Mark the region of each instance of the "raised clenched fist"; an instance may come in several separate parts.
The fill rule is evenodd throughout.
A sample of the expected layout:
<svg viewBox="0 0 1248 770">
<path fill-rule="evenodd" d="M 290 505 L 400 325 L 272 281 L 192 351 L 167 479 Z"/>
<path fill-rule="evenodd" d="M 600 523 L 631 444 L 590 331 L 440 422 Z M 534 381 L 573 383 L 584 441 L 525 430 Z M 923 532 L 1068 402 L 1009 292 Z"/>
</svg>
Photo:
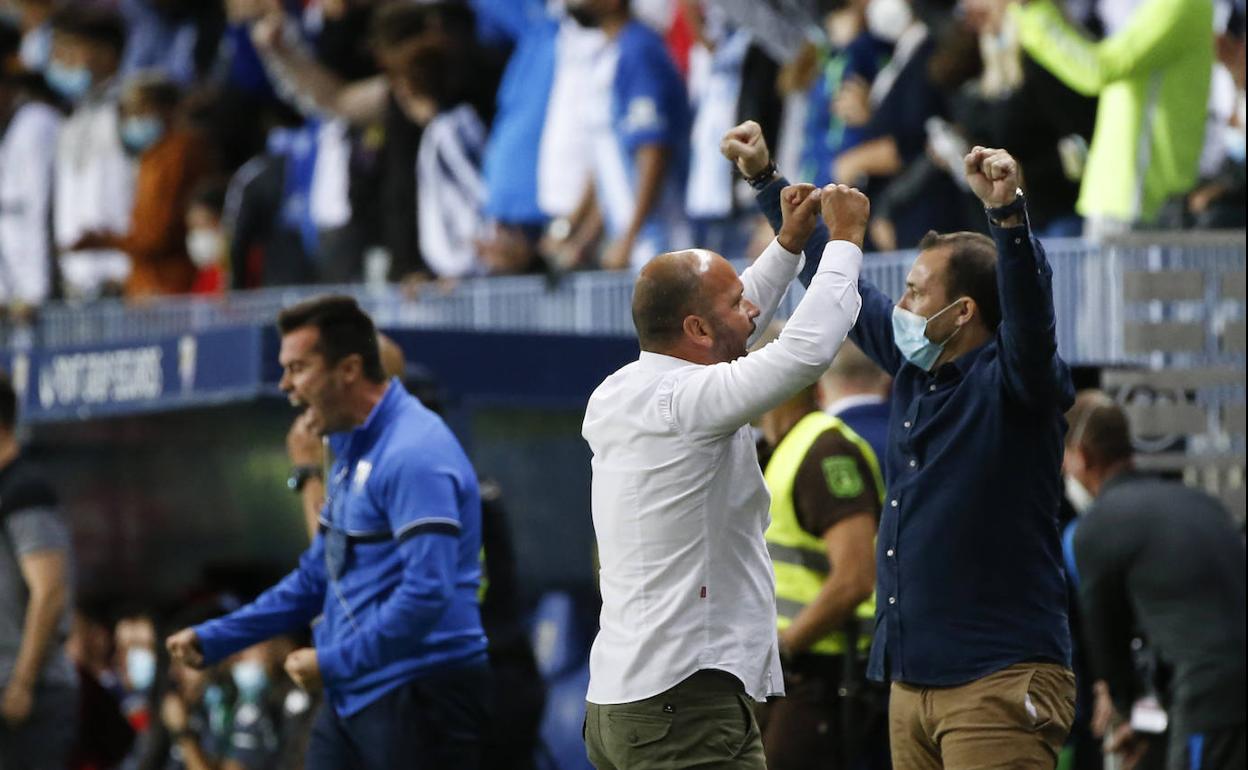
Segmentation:
<svg viewBox="0 0 1248 770">
<path fill-rule="evenodd" d="M 857 189 L 846 185 L 829 184 L 823 188 L 821 196 L 822 216 L 829 232 L 829 240 L 843 240 L 851 242 L 862 248 L 870 214 L 870 203 L 868 198 Z"/>
<path fill-rule="evenodd" d="M 721 153 L 736 165 L 741 174 L 748 179 L 757 176 L 765 170 L 770 162 L 770 155 L 760 125 L 751 119 L 727 131 L 721 141 Z"/>
</svg>

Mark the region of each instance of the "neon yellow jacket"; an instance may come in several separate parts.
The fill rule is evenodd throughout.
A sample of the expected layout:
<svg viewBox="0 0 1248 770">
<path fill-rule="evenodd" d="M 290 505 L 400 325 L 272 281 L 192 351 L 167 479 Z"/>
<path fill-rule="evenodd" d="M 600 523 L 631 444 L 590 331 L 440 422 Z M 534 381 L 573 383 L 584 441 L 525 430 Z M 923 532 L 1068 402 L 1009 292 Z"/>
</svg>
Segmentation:
<svg viewBox="0 0 1248 770">
<path fill-rule="evenodd" d="M 1213 55 L 1213 9 L 1211 0 L 1144 0 L 1121 30 L 1098 43 L 1085 38 L 1065 20 L 1051 0 L 1036 0 L 1015 8 L 1022 46 L 1035 60 L 1078 93 L 1099 97 L 1097 118 L 1076 209 L 1083 215 L 1110 218 L 1135 223 L 1151 223 L 1168 197 L 1187 192 L 1195 185 L 1204 137 Z"/>
</svg>

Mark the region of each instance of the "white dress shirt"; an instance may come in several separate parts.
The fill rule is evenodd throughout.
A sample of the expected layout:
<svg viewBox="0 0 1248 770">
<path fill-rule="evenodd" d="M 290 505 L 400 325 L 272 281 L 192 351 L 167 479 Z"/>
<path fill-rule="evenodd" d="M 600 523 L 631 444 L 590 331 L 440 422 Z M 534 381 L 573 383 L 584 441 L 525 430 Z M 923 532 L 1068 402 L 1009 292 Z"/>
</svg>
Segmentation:
<svg viewBox="0 0 1248 770">
<path fill-rule="evenodd" d="M 813 382 L 826 370 L 856 320 L 861 301 L 856 286 L 863 254 L 853 243 L 830 242 L 808 291 L 776 341 L 736 361 L 706 366 L 648 351 L 606 379 L 590 398 L 582 431 L 593 453 L 592 507 L 600 560 L 600 586 L 603 600 L 599 632 L 591 651 L 588 701 L 598 704 L 631 703 L 664 692 L 700 669 L 718 669 L 739 677 L 749 695 L 758 700 L 784 692 L 777 649 L 774 575 L 764 539 L 770 502 L 748 422 Z M 801 258 L 773 242 L 742 276 L 745 295 L 762 310 L 755 328 L 762 330 L 800 268 Z"/>
</svg>

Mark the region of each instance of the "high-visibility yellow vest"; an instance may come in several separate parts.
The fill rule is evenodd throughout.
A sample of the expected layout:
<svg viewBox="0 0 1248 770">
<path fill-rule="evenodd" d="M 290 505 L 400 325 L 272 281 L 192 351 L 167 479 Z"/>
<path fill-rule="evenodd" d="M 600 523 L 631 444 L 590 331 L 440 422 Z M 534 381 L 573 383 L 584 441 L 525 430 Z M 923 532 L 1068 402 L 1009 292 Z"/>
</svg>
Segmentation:
<svg viewBox="0 0 1248 770">
<path fill-rule="evenodd" d="M 829 429 L 835 429 L 861 450 L 872 473 L 881 504 L 884 487 L 877 459 L 870 445 L 838 418 L 816 411 L 802 418 L 778 444 L 765 469 L 764 476 L 771 495 L 771 523 L 765 535 L 776 578 L 776 593 L 779 630 L 787 628 L 805 607 L 816 598 L 831 570 L 824 541 L 803 529 L 798 520 L 793 499 L 795 480 L 802 462 L 819 436 Z M 846 497 L 854 495 L 853 486 L 863 484 L 855 458 L 836 458 L 824 468 L 830 485 L 843 484 Z M 812 653 L 834 655 L 846 652 L 847 640 L 844 630 L 837 630 L 817 641 L 810 649 Z M 855 617 L 868 621 L 865 627 L 870 628 L 875 614 L 875 593 L 855 609 Z M 871 640 L 871 633 L 859 634 L 859 650 L 867 650 Z"/>
</svg>

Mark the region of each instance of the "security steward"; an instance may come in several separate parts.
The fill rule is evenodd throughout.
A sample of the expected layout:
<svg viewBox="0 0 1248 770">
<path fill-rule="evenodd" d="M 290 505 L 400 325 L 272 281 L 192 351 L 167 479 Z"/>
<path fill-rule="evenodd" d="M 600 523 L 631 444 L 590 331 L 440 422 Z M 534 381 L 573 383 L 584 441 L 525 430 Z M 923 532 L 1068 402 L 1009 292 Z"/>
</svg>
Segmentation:
<svg viewBox="0 0 1248 770">
<path fill-rule="evenodd" d="M 760 718 L 765 754 L 770 770 L 845 769 L 871 751 L 869 734 L 886 732 L 883 707 L 874 709 L 861 701 L 865 679 L 858 657 L 869 649 L 871 623 L 874 616 L 874 543 L 884 487 L 878 462 L 870 445 L 840 420 L 819 410 L 813 384 L 762 417 L 761 426 L 767 446 L 775 448 L 765 463 L 764 477 L 771 495 L 770 524 L 765 536 L 775 571 L 779 641 L 787 697 L 770 700 Z M 877 713 L 877 729 L 872 731 L 868 714 Z M 886 755 L 886 739 L 880 747 Z"/>
</svg>

